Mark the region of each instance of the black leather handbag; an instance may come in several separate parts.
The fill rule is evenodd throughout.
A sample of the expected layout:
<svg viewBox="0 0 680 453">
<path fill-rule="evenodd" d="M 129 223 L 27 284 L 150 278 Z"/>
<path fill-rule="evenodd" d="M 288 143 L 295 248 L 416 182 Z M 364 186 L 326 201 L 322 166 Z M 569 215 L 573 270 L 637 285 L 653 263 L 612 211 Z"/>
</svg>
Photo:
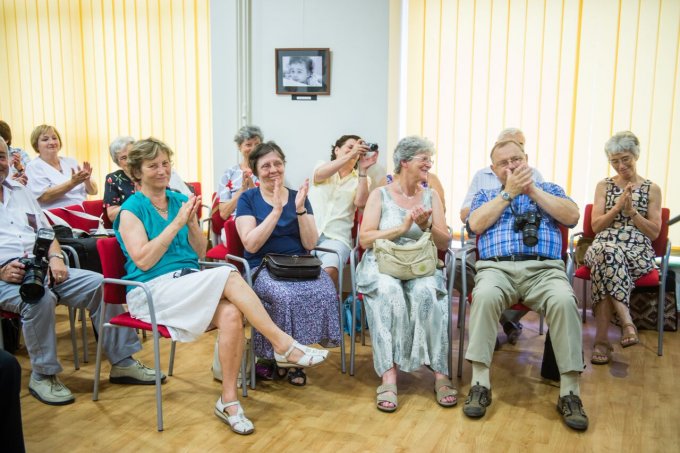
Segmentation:
<svg viewBox="0 0 680 453">
<path fill-rule="evenodd" d="M 315 256 L 311 255 L 290 255 L 270 253 L 265 255 L 260 266 L 252 277 L 253 283 L 261 270 L 266 266 L 272 278 L 276 280 L 292 281 L 303 280 L 313 280 L 319 277 L 321 270 L 321 260 Z"/>
</svg>

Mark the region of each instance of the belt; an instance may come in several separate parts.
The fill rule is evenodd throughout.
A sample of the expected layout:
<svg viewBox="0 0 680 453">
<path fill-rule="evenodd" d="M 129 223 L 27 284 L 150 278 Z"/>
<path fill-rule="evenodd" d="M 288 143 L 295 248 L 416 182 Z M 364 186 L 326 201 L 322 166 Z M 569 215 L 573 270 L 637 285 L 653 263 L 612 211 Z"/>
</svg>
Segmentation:
<svg viewBox="0 0 680 453">
<path fill-rule="evenodd" d="M 532 260 L 541 261 L 550 260 L 553 258 L 550 258 L 538 255 L 511 255 L 507 256 L 498 256 L 482 259 L 483 260 L 493 261 L 497 262 L 510 261 L 514 262 L 519 261 L 528 261 Z"/>
</svg>

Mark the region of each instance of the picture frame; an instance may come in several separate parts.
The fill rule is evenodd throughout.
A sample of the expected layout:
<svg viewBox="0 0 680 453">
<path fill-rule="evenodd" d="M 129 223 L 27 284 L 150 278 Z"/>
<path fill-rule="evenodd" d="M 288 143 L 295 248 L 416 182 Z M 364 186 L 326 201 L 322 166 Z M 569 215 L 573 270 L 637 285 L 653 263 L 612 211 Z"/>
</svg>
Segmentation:
<svg viewBox="0 0 680 453">
<path fill-rule="evenodd" d="M 276 94 L 283 95 L 330 95 L 330 75 L 331 65 L 329 48 L 276 48 L 275 52 L 276 68 Z"/>
</svg>

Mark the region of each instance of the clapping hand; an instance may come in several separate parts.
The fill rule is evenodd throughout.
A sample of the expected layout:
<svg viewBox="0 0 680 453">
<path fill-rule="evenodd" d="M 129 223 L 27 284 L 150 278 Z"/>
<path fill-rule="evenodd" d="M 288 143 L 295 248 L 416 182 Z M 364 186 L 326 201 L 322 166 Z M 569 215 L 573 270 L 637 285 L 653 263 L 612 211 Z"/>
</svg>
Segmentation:
<svg viewBox="0 0 680 453">
<path fill-rule="evenodd" d="M 309 189 L 309 179 L 305 179 L 305 180 L 300 187 L 297 193 L 295 200 L 296 212 L 302 212 L 305 208 L 305 202 Z"/>
<path fill-rule="evenodd" d="M 201 196 L 196 196 L 192 194 L 186 202 L 182 203 L 182 205 L 178 212 L 177 216 L 175 217 L 175 221 L 182 227 L 188 223 L 192 218 L 196 218 L 196 214 L 198 210 L 201 206 Z"/>
<path fill-rule="evenodd" d="M 242 189 L 240 190 L 244 191 L 255 187 L 255 185 L 252 179 L 252 171 L 250 170 L 244 170 L 242 174 Z"/>
<path fill-rule="evenodd" d="M 281 211 L 283 207 L 283 203 L 281 199 L 282 185 L 283 184 L 281 178 L 275 178 L 274 183 L 273 195 L 272 204 L 274 210 Z"/>
<path fill-rule="evenodd" d="M 529 194 L 533 187 L 533 172 L 531 168 L 524 163 L 513 170 L 506 168 L 506 177 L 505 190 L 514 197 L 520 194 Z"/>
<path fill-rule="evenodd" d="M 92 170 L 90 164 L 84 161 L 82 169 L 79 165 L 77 171 L 72 168 L 72 173 L 71 180 L 77 185 L 85 182 L 90 179 L 91 174 Z"/>
<path fill-rule="evenodd" d="M 410 212 L 412 220 L 423 230 L 427 229 L 429 225 L 429 221 L 432 213 L 432 209 L 427 209 L 422 206 L 422 205 L 415 206 Z"/>
</svg>

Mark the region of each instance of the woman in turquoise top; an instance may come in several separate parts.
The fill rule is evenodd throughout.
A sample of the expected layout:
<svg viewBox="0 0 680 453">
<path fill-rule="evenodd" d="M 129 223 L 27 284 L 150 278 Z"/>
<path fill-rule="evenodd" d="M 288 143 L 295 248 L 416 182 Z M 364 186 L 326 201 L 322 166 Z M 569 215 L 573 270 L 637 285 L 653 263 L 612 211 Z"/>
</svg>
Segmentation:
<svg viewBox="0 0 680 453">
<path fill-rule="evenodd" d="M 187 197 L 166 189 L 170 177 L 172 151 L 163 142 L 150 138 L 135 143 L 128 156 L 129 171 L 141 188 L 124 203 L 114 225 L 117 237 L 126 258 L 126 279 L 147 283 L 153 297 L 157 322 L 167 327 L 174 341 L 191 341 L 213 326 L 219 329 L 219 357 L 222 369 L 222 393 L 216 404 L 215 414 L 238 434 L 250 434 L 254 429 L 252 422 L 245 417 L 236 395 L 236 382 L 243 349 L 243 316 L 274 345 L 278 365 L 282 367 L 305 367 L 318 365 L 326 359 L 327 351 L 303 346 L 278 328 L 272 321 L 255 294 L 237 272 L 231 273 L 230 267 L 220 267 L 198 272 L 198 260 L 205 254 L 206 240 L 198 224 L 196 213 L 201 204 L 201 197 Z M 137 287 L 127 293 L 127 303 L 132 316 L 143 321 L 151 322 L 143 290 Z"/>
</svg>

